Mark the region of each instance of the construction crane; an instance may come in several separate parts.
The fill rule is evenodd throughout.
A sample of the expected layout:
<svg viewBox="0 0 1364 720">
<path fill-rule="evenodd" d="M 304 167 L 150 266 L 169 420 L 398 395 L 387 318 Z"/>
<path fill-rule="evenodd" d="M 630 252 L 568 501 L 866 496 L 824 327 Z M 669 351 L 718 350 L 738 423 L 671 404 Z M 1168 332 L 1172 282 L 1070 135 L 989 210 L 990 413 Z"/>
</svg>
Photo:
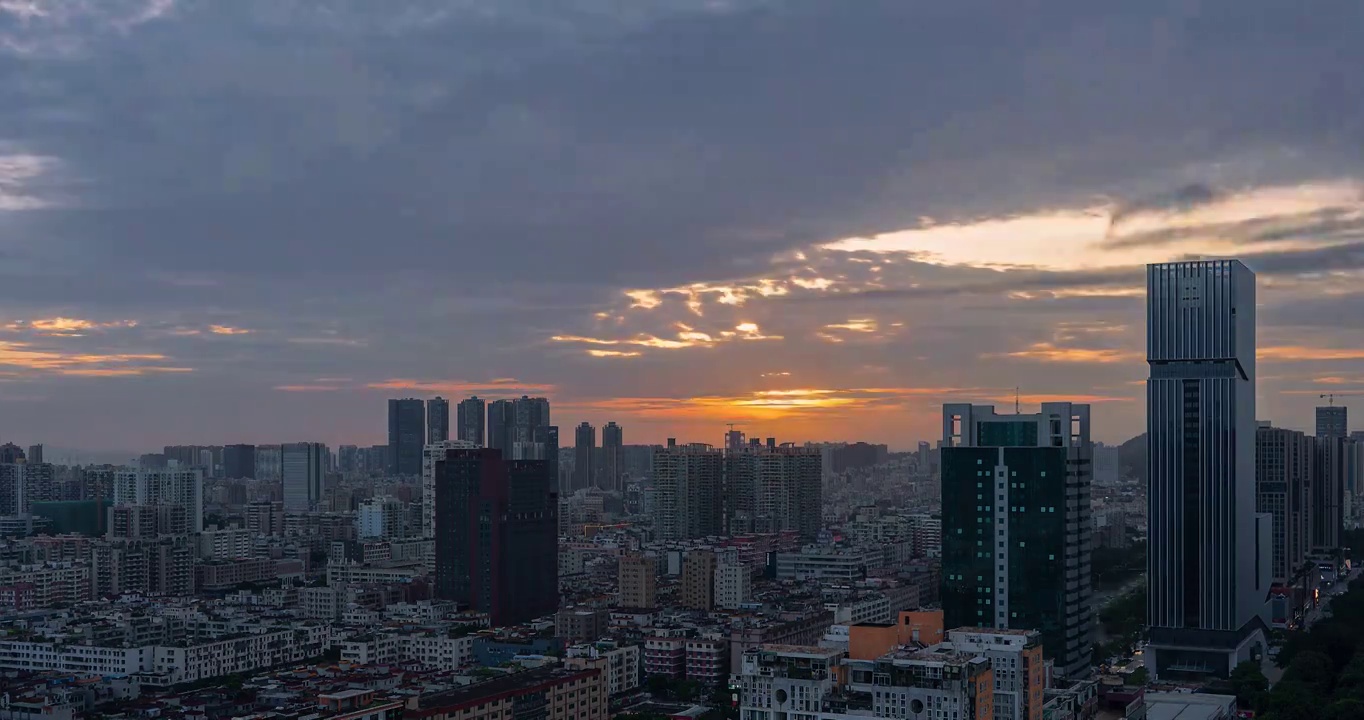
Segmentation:
<svg viewBox="0 0 1364 720">
<path fill-rule="evenodd" d="M 1328 399 L 1328 406 L 1334 406 L 1334 401 L 1336 397 L 1357 396 L 1364 395 L 1364 392 L 1343 392 L 1339 393 L 1328 393 L 1319 395 L 1319 398 Z"/>
</svg>

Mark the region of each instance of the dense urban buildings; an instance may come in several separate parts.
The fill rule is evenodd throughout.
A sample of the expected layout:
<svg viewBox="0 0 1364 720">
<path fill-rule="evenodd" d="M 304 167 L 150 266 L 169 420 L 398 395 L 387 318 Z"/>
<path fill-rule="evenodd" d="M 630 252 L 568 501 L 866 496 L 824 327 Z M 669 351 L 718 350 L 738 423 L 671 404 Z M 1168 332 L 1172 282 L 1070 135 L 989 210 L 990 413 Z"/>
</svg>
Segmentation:
<svg viewBox="0 0 1364 720">
<path fill-rule="evenodd" d="M 1227 676 L 1236 664 L 1259 654 L 1266 644 L 1272 518 L 1256 510 L 1256 302 L 1255 275 L 1237 260 L 1215 260 L 1150 265 L 1147 270 L 1147 352 L 1150 375 L 1147 387 L 1149 569 L 1148 576 L 1149 666 L 1156 677 Z"/>
<path fill-rule="evenodd" d="M 707 445 L 697 444 L 679 446 L 671 442 L 666 448 L 659 449 L 653 454 L 654 512 L 653 519 L 655 536 L 663 540 L 676 540 L 723 534 L 723 503 L 724 453 Z"/>
<path fill-rule="evenodd" d="M 727 526 L 730 533 L 797 531 L 805 541 L 813 541 L 822 526 L 823 452 L 818 448 L 766 445 L 748 445 L 725 451 L 724 480 Z"/>
<path fill-rule="evenodd" d="M 503 451 L 509 457 L 516 442 L 526 443 L 535 442 L 538 429 L 550 426 L 550 406 L 547 398 L 534 398 L 523 396 L 518 399 L 492 401 L 487 407 L 487 447 Z"/>
<path fill-rule="evenodd" d="M 415 476 L 421 472 L 421 452 L 425 442 L 425 411 L 421 399 L 389 399 L 388 404 L 388 470 L 390 474 Z"/>
<path fill-rule="evenodd" d="M 438 396 L 426 402 L 427 413 L 426 424 L 427 433 L 426 442 L 428 444 L 449 440 L 450 415 L 449 401 Z"/>
<path fill-rule="evenodd" d="M 1064 675 L 1085 675 L 1090 668 L 1094 621 L 1090 561 L 1091 539 L 1090 496 L 1092 477 L 1092 450 L 1089 405 L 1043 402 L 1040 413 L 1000 415 L 991 406 L 943 405 L 942 477 L 942 599 L 946 626 L 1038 630 L 1044 650 L 1056 661 L 1056 669 Z"/>
<path fill-rule="evenodd" d="M 456 439 L 472 443 L 480 447 L 485 446 L 485 431 L 487 410 L 485 401 L 474 396 L 459 402 L 457 406 L 456 419 Z"/>
<path fill-rule="evenodd" d="M 452 449 L 434 461 L 435 499 L 435 581 L 437 597 L 458 602 L 488 614 L 494 625 L 518 624 L 554 612 L 558 606 L 557 537 L 558 513 L 557 494 L 547 479 L 543 461 L 503 459 L 500 451 L 492 449 Z"/>
<path fill-rule="evenodd" d="M 113 501 L 115 505 L 173 506 L 182 508 L 188 520 L 188 529 L 192 532 L 201 532 L 203 528 L 203 482 L 202 471 L 198 469 L 184 470 L 123 470 L 113 473 Z"/>
</svg>

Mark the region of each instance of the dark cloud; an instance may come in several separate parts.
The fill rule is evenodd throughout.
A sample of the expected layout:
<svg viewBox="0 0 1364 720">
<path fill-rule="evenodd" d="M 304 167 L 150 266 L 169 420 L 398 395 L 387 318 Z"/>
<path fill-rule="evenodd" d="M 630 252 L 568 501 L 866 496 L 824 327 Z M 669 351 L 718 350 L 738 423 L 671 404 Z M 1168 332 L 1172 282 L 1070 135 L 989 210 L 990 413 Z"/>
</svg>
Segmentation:
<svg viewBox="0 0 1364 720">
<path fill-rule="evenodd" d="M 545 338 L 613 306 L 621 291 L 799 272 L 808 263 L 859 292 L 792 293 L 818 324 L 845 322 L 854 309 L 922 298 L 982 306 L 1001 293 L 1140 285 L 1139 269 L 1062 272 L 907 265 L 884 279 L 817 258 L 772 264 L 771 256 L 820 242 L 911 227 L 922 217 L 965 219 L 1080 205 L 1096 196 L 1132 198 L 1116 215 L 1191 207 L 1217 198 L 1213 189 L 1362 175 L 1364 50 L 1357 37 L 1364 9 L 1346 0 L 1313 3 L 1163 0 L 1118 6 L 1074 0 L 1041 3 L 770 0 L 720 3 L 686 0 L 324 2 L 262 0 L 68 1 L 43 3 L 47 17 L 0 16 L 0 152 L 53 159 L 49 168 L 21 188 L 56 207 L 0 214 L 0 250 L 8 266 L 0 295 L 19 314 L 131 314 L 150 342 L 203 368 L 194 378 L 148 379 L 205 401 L 283 403 L 244 390 L 332 375 L 441 379 L 508 375 L 598 394 L 700 381 L 683 354 L 622 371 L 545 344 Z M 1352 245 L 1256 255 L 1253 263 L 1272 275 L 1360 265 Z M 1228 228 L 1271 241 L 1288 232 L 1352 243 L 1358 228 L 1350 216 L 1325 214 L 1297 226 Z M 750 320 L 796 339 L 798 322 L 780 314 L 795 303 L 753 301 L 720 321 Z M 256 333 L 222 339 L 154 335 L 151 329 L 213 322 L 251 327 Z M 863 351 L 878 368 L 927 352 L 908 328 L 896 342 Z M 941 346 L 964 374 L 974 345 Z M 809 375 L 846 364 L 810 351 Z M 772 350 L 736 344 L 743 361 L 759 364 Z M 56 418 L 80 414 L 51 387 Z M 145 399 L 144 385 L 97 397 Z M 234 404 L 236 414 L 204 423 L 243 423 L 250 410 Z M 1031 305 L 1059 316 L 1065 298 Z M 299 338 L 346 340 L 352 344 L 290 343 Z M 343 401 L 314 399 L 339 416 Z"/>
<path fill-rule="evenodd" d="M 1184 212 L 1213 202 L 1225 195 L 1203 183 L 1193 183 L 1180 187 L 1174 191 L 1120 203 L 1112 212 L 1110 220 L 1110 230 L 1130 218 L 1141 214 L 1157 212 Z"/>
</svg>

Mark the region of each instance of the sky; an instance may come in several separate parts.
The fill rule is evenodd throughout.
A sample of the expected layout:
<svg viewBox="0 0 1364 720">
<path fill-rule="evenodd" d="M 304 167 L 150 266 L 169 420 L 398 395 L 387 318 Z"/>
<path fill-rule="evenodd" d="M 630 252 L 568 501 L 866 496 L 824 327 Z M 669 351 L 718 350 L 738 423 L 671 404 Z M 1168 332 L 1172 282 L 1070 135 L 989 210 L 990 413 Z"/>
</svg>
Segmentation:
<svg viewBox="0 0 1364 720">
<path fill-rule="evenodd" d="M 1309 14 L 1289 0 L 1010 1 L 744 0 L 0 0 L 0 441 L 138 452 L 176 443 L 386 442 L 386 398 L 547 395 L 556 425 L 621 423 L 627 442 L 718 442 L 727 425 L 782 440 L 868 440 L 902 448 L 941 437 L 941 403 L 1091 402 L 1096 439 L 1119 442 L 1144 430 L 1144 262 L 1237 255 L 1258 273 L 1259 417 L 1309 431 L 1319 395 L 1364 392 L 1364 50 L 1364 6 L 1353 0 L 1318 0 Z"/>
</svg>

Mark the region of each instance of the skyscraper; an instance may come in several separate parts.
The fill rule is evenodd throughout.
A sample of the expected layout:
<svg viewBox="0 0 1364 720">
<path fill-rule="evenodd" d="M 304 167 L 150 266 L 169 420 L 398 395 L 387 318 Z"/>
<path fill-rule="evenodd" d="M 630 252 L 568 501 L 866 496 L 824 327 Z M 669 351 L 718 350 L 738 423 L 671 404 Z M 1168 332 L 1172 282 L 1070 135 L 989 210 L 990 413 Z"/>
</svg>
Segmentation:
<svg viewBox="0 0 1364 720">
<path fill-rule="evenodd" d="M 555 612 L 558 606 L 557 530 L 558 496 L 547 484 L 543 461 L 502 460 L 500 451 L 489 449 L 452 449 L 434 463 L 436 523 L 436 593 L 439 598 L 453 600 L 489 614 L 493 626 L 516 624 Z"/>
<path fill-rule="evenodd" d="M 1148 620 L 1151 636 L 1145 660 L 1153 675 L 1162 679 L 1195 676 L 1226 677 L 1239 661 L 1251 659 L 1265 643 L 1268 632 L 1266 599 L 1272 579 L 1269 561 L 1273 519 L 1256 511 L 1255 450 L 1256 424 L 1256 296 L 1254 274 L 1237 260 L 1217 260 L 1154 264 L 1147 268 L 1147 352 L 1150 374 L 1147 385 L 1148 483 Z"/>
<path fill-rule="evenodd" d="M 1348 423 L 1348 409 L 1342 406 L 1315 407 L 1315 437 L 1320 438 L 1345 438 L 1349 436 Z"/>
<path fill-rule="evenodd" d="M 575 459 L 572 488 L 575 491 L 594 486 L 596 471 L 595 463 L 596 455 L 596 431 L 592 425 L 585 421 L 575 428 L 575 440 L 574 453 Z"/>
<path fill-rule="evenodd" d="M 447 440 L 429 444 L 423 449 L 422 460 L 422 520 L 421 529 L 423 537 L 434 538 L 436 525 L 435 514 L 435 489 L 436 485 L 435 470 L 436 462 L 444 459 L 449 451 L 457 449 L 466 450 L 478 449 L 480 447 L 474 443 L 462 440 Z"/>
<path fill-rule="evenodd" d="M 545 427 L 550 424 L 550 407 L 547 399 L 523 396 L 519 399 L 495 401 L 488 405 L 488 425 L 487 429 L 488 447 L 510 453 L 515 442 L 533 442 L 537 428 Z"/>
<path fill-rule="evenodd" d="M 787 446 L 783 447 L 750 446 L 727 451 L 725 455 L 725 496 L 728 531 L 732 534 L 753 532 L 766 533 L 797 531 L 808 542 L 814 541 L 822 525 L 822 494 L 823 454 L 820 448 Z"/>
<path fill-rule="evenodd" d="M 1073 676 L 1089 672 L 1094 618 L 1090 572 L 1092 455 L 1089 405 L 1045 402 L 1037 414 L 998 415 L 992 406 L 943 405 L 942 484 L 942 600 L 945 627 L 976 627 L 1038 630 L 1044 649 L 1062 674 Z"/>
<path fill-rule="evenodd" d="M 202 470 L 196 469 L 148 469 L 115 471 L 113 481 L 113 501 L 115 505 L 174 505 L 184 509 L 188 522 L 188 529 L 192 532 L 203 532 L 203 503 Z"/>
<path fill-rule="evenodd" d="M 1311 521 L 1311 487 L 1315 452 L 1313 439 L 1300 431 L 1260 426 L 1256 431 L 1256 454 L 1257 512 L 1270 514 L 1271 520 L 1271 555 L 1270 570 L 1273 584 L 1290 585 L 1295 575 L 1304 565 L 1312 544 Z"/>
<path fill-rule="evenodd" d="M 230 479 L 255 478 L 256 446 L 247 444 L 226 445 L 223 450 L 224 466 L 224 476 Z"/>
<path fill-rule="evenodd" d="M 548 486 L 557 493 L 560 485 L 559 474 L 559 452 L 560 448 L 559 439 L 559 428 L 555 426 L 543 426 L 537 429 L 536 442 L 542 447 L 542 458 L 545 463 L 545 470 Z"/>
<path fill-rule="evenodd" d="M 654 526 L 657 540 L 677 540 L 719 535 L 724 532 L 723 513 L 723 489 L 724 453 L 705 444 L 673 445 L 655 451 L 653 455 L 654 503 Z"/>
<path fill-rule="evenodd" d="M 41 444 L 35 444 L 28 447 L 26 461 L 30 463 L 44 463 L 44 446 Z"/>
<path fill-rule="evenodd" d="M 316 511 L 321 500 L 326 452 L 326 447 L 322 443 L 303 442 L 280 445 L 282 497 L 285 510 L 289 512 L 303 512 Z"/>
<path fill-rule="evenodd" d="M 449 408 L 449 401 L 438 396 L 427 401 L 427 433 L 426 444 L 449 440 L 449 425 L 450 421 Z"/>
<path fill-rule="evenodd" d="M 481 447 L 485 445 L 485 429 L 486 403 L 476 395 L 458 403 L 457 408 L 456 427 L 457 439 L 473 443 Z"/>
<path fill-rule="evenodd" d="M 424 408 L 421 399 L 389 399 L 388 404 L 388 473 L 392 475 L 418 475 L 421 470 L 421 453 L 425 443 L 424 420 Z"/>
<path fill-rule="evenodd" d="M 1343 437 L 1328 436 L 1314 438 L 1315 459 L 1311 481 L 1312 510 L 1311 515 L 1312 552 L 1328 555 L 1341 547 L 1344 527 L 1345 492 L 1348 455 L 1353 448 L 1353 442 Z"/>
<path fill-rule="evenodd" d="M 600 458 L 600 467 L 598 471 L 600 487 L 608 491 L 620 492 L 624 490 L 622 479 L 624 458 L 623 453 L 623 429 L 614 422 L 608 422 L 602 429 L 602 440 Z"/>
</svg>

